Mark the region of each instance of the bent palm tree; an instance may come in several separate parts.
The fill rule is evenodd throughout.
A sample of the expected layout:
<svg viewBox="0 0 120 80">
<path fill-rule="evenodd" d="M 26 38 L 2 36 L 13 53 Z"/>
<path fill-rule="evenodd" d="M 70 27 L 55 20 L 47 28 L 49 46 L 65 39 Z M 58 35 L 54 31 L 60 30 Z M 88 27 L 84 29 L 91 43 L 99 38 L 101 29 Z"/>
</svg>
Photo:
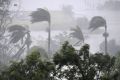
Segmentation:
<svg viewBox="0 0 120 80">
<path fill-rule="evenodd" d="M 28 52 L 31 42 L 29 30 L 24 27 L 20 25 L 12 25 L 14 26 L 10 26 L 8 29 L 8 31 L 11 35 L 10 34 L 10 39 L 9 44 L 15 44 L 20 43 L 18 44 L 22 47 L 19 47 L 18 51 L 14 54 L 13 58 L 17 58 L 15 59 L 19 58 L 24 51 L 26 46 L 27 48 L 27 50 Z"/>
<path fill-rule="evenodd" d="M 79 26 L 76 26 L 76 28 L 73 28 L 70 30 L 74 32 L 70 33 L 71 37 L 73 37 L 79 40 L 77 43 L 74 44 L 76 45 L 82 42 L 83 44 L 84 42 L 84 37 L 82 32 Z"/>
<path fill-rule="evenodd" d="M 95 16 L 95 18 L 94 16 L 90 22 L 90 27 L 88 28 L 93 30 L 91 31 L 93 31 L 101 27 L 104 27 L 105 29 L 105 33 L 103 35 L 105 38 L 105 54 L 107 54 L 107 36 L 108 38 L 107 28 L 106 21 L 103 17 L 99 16 Z"/>
<path fill-rule="evenodd" d="M 38 9 L 38 10 L 31 13 L 33 14 L 30 15 L 32 18 L 31 22 L 33 23 L 37 22 L 46 21 L 49 23 L 48 36 L 48 56 L 51 52 L 50 45 L 51 40 L 50 42 L 51 38 L 51 27 L 50 26 L 51 22 L 50 17 L 50 13 L 46 10 L 39 8 Z"/>
</svg>

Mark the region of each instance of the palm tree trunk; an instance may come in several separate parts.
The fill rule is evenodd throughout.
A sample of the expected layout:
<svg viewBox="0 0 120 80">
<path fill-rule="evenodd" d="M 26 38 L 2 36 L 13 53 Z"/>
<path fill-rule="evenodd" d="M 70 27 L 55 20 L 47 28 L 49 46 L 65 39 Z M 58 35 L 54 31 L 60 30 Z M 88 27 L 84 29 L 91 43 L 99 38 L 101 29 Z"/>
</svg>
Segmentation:
<svg viewBox="0 0 120 80">
<path fill-rule="evenodd" d="M 51 24 L 49 22 L 49 26 L 48 35 L 48 58 L 50 56 L 51 52 Z"/>
<path fill-rule="evenodd" d="M 107 39 L 108 36 L 107 31 L 107 26 L 105 24 L 105 37 L 104 35 L 105 39 L 105 54 L 108 54 L 108 50 Z"/>
</svg>

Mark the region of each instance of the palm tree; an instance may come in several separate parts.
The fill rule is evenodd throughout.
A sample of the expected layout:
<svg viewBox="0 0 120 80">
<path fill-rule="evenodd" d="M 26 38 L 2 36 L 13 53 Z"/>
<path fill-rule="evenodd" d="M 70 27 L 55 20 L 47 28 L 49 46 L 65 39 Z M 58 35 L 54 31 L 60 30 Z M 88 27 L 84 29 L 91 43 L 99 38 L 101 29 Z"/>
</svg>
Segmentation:
<svg viewBox="0 0 120 80">
<path fill-rule="evenodd" d="M 15 55 L 16 50 L 12 50 L 17 48 L 17 47 L 14 46 L 17 45 L 18 41 L 19 43 L 19 37 L 21 36 L 15 36 L 15 34 L 17 35 L 20 33 L 18 32 L 17 34 L 17 29 L 16 32 L 15 31 L 13 36 L 12 32 L 13 31 L 9 32 L 9 28 L 8 27 L 12 22 L 13 16 L 16 16 L 13 14 L 17 14 L 15 13 L 10 13 L 10 7 L 14 7 L 12 6 L 13 2 L 12 0 L 0 0 L 0 62 L 3 63 L 4 66 L 8 65 L 8 63 L 11 58 L 13 52 Z M 13 37 L 17 39 L 15 39 L 11 38 Z M 14 5 L 16 8 L 17 6 L 16 4 L 16 6 Z M 11 35 L 8 34 L 11 33 Z M 19 50 L 20 48 L 21 47 L 18 48 Z M 15 30 L 15 29 L 17 28 L 13 29 Z M 10 54 L 11 54 L 12 54 L 11 56 Z M 24 39 L 25 41 L 25 38 Z"/>
<path fill-rule="evenodd" d="M 105 29 L 105 31 L 103 35 L 105 38 L 105 54 L 109 53 L 107 51 L 107 39 L 108 35 L 107 30 L 107 26 L 106 21 L 103 17 L 99 16 L 95 16 L 95 18 L 94 16 L 90 22 L 90 27 L 88 28 L 93 30 L 91 31 L 93 31 L 101 27 L 104 27 Z"/>
<path fill-rule="evenodd" d="M 71 37 L 73 37 L 79 40 L 77 43 L 74 44 L 76 45 L 80 43 L 84 43 L 84 36 L 79 26 L 76 26 L 76 28 L 73 28 L 71 29 L 72 33 L 70 33 Z"/>
<path fill-rule="evenodd" d="M 51 26 L 50 13 L 48 11 L 40 8 L 38 8 L 37 11 L 32 12 L 30 16 L 32 17 L 31 23 L 32 22 L 33 23 L 38 22 L 47 21 L 49 23 L 48 36 L 48 56 L 51 52 L 51 51 L 50 47 L 51 49 L 50 44 L 51 40 L 50 42 L 51 38 L 51 29 L 50 24 Z"/>
<path fill-rule="evenodd" d="M 20 46 L 18 50 L 14 55 L 13 58 L 17 58 L 16 59 L 20 58 L 21 54 L 24 52 L 25 48 L 26 47 L 27 47 L 27 51 L 28 51 L 31 43 L 30 32 L 28 29 L 23 26 L 19 25 L 12 25 L 14 26 L 10 26 L 8 29 L 9 34 L 10 32 L 10 37 L 9 44 L 17 44 L 15 45 L 19 44 Z"/>
</svg>

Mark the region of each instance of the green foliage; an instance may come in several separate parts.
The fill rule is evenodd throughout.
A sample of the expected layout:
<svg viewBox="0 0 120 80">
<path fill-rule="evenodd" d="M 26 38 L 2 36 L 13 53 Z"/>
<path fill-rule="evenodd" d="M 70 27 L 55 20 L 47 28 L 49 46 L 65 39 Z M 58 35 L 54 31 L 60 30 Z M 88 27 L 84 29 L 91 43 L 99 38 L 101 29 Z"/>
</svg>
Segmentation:
<svg viewBox="0 0 120 80">
<path fill-rule="evenodd" d="M 55 64 L 58 65 L 59 64 L 60 65 L 71 64 L 77 59 L 74 59 L 78 57 L 77 56 L 75 53 L 75 49 L 70 45 L 69 44 L 67 41 L 65 44 L 63 44 L 62 48 L 58 54 L 57 52 L 54 56 L 54 60 L 53 58 Z"/>
<path fill-rule="evenodd" d="M 115 64 L 115 68 L 117 68 L 119 72 L 120 70 L 120 51 L 117 56 L 117 58 Z"/>
<path fill-rule="evenodd" d="M 56 66 L 56 69 L 54 73 L 55 73 L 54 75 L 54 79 L 58 79 L 56 78 L 62 79 L 66 78 L 68 80 L 89 80 L 87 79 L 93 80 L 96 73 L 95 72 L 95 71 L 94 67 L 91 66 L 89 58 L 89 45 L 87 45 L 87 44 L 83 46 L 79 52 L 78 54 L 75 49 L 70 45 L 69 44 L 67 41 L 65 44 L 63 44 L 62 48 L 59 53 L 58 53 L 54 55 L 54 59 L 53 60 Z"/>
<path fill-rule="evenodd" d="M 12 64 L 6 71 L 2 72 L 2 80 L 48 80 L 50 78 L 49 73 L 52 72 L 50 71 L 54 69 L 54 65 L 52 63 L 48 62 L 44 62 L 41 60 L 40 53 L 36 51 L 37 52 L 34 52 L 31 54 L 27 56 L 25 60 L 21 60 L 20 62 L 16 62 L 12 63 Z"/>
<path fill-rule="evenodd" d="M 104 80 L 109 80 L 110 76 L 110 74 L 112 71 L 114 67 L 115 59 L 115 57 L 112 57 L 108 55 L 105 55 L 101 53 L 97 53 L 91 56 L 91 62 L 94 63 L 95 67 L 98 72 L 98 73 L 96 74 L 100 76 L 96 77 Z M 101 76 L 101 74 L 102 74 L 102 75 Z"/>
<path fill-rule="evenodd" d="M 92 58 L 95 64 L 96 62 L 97 65 L 99 70 L 102 71 L 100 70 L 104 70 L 111 69 L 109 68 L 114 66 L 114 64 L 115 58 L 113 56 L 112 58 L 108 55 L 103 55 L 102 53 L 98 53 L 94 55 L 93 54 Z"/>
<path fill-rule="evenodd" d="M 32 52 L 36 51 L 40 52 L 41 59 L 43 60 L 47 60 L 48 58 L 48 56 L 46 50 L 38 46 L 35 46 L 31 47 L 28 53 L 28 54 Z"/>
<path fill-rule="evenodd" d="M 120 79 L 120 51 L 116 56 L 115 65 L 114 66 L 114 70 L 111 74 L 111 78 L 118 80 Z"/>
<path fill-rule="evenodd" d="M 70 45 L 69 44 L 67 41 L 64 45 L 63 43 L 62 49 L 59 52 L 54 55 L 53 61 L 55 64 L 54 80 L 55 79 L 64 79 L 64 78 L 68 80 L 91 80 L 98 79 L 105 80 L 109 80 L 110 74 L 110 73 L 112 70 L 114 66 L 115 61 L 115 57 L 111 57 L 108 55 L 104 55 L 101 53 L 91 54 L 90 56 L 89 49 L 89 45 L 87 44 L 84 45 L 80 50 L 76 52 L 76 50 Z"/>
<path fill-rule="evenodd" d="M 9 68 L 2 72 L 0 76 L 0 80 L 64 80 L 62 79 L 71 80 L 109 80 L 113 78 L 113 80 L 118 77 L 119 73 L 115 72 L 114 73 L 114 68 L 116 69 L 118 69 L 114 67 L 115 59 L 115 57 L 110 57 L 112 56 L 101 54 L 103 53 L 90 54 L 89 49 L 90 48 L 88 44 L 86 44 L 78 51 L 77 51 L 67 42 L 65 42 L 62 46 L 62 48 L 55 54 L 53 58 L 53 62 L 49 61 L 46 61 L 42 59 L 41 58 L 40 52 L 36 50 L 37 51 L 34 51 L 30 54 L 23 60 L 22 60 L 19 62 L 13 62 Z"/>
</svg>

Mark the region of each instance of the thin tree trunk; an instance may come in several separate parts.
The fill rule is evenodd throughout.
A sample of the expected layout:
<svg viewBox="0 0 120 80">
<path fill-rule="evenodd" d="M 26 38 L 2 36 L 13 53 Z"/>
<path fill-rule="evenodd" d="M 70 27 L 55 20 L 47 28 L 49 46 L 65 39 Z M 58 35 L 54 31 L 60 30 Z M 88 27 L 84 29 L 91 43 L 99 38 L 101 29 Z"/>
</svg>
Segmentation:
<svg viewBox="0 0 120 80">
<path fill-rule="evenodd" d="M 50 57 L 51 53 L 51 24 L 49 22 L 49 26 L 48 35 L 48 57 Z"/>
</svg>

